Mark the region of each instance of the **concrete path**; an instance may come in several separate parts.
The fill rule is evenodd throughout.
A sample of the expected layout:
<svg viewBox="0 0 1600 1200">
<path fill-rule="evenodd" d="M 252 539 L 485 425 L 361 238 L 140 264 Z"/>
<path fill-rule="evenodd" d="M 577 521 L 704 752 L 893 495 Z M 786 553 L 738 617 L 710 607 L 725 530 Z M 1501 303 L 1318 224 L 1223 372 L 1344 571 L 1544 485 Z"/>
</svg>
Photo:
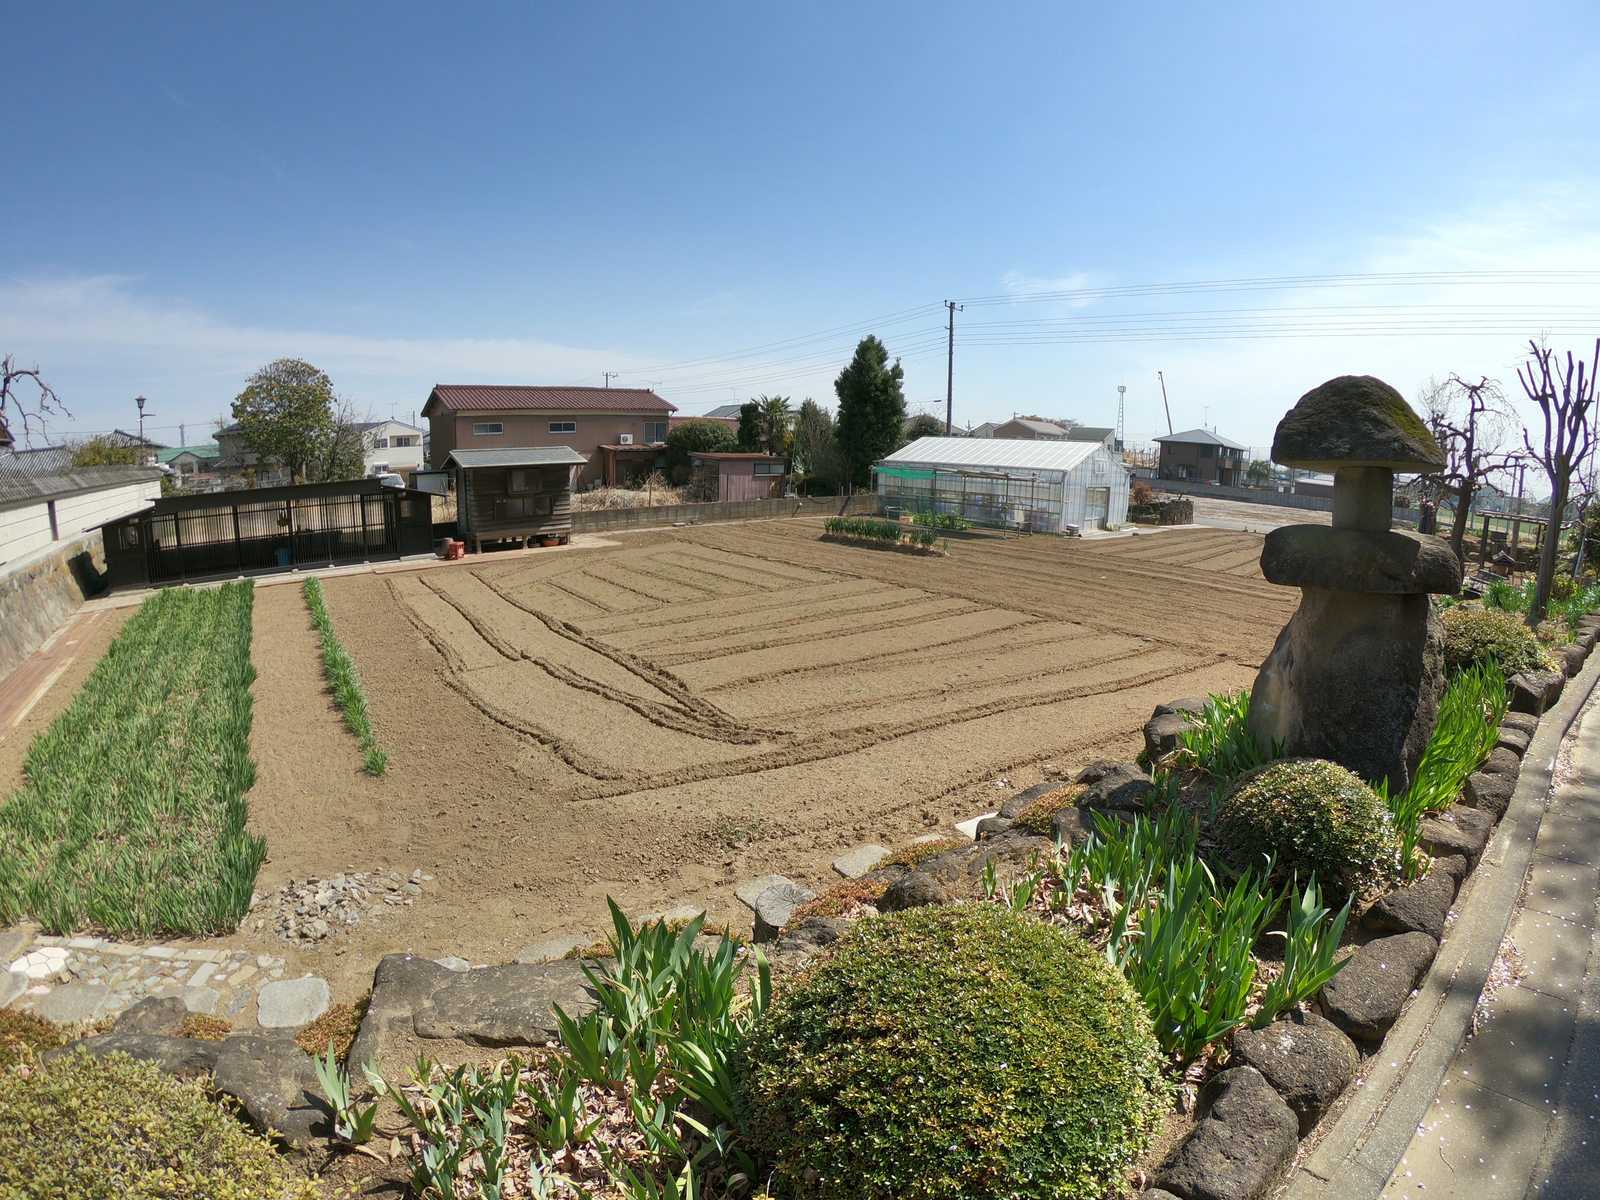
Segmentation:
<svg viewBox="0 0 1600 1200">
<path fill-rule="evenodd" d="M 0 680 L 0 743 L 4 741 L 67 669 L 106 617 L 105 611 L 91 612 L 81 611 L 61 627 L 36 651 Z"/>
<path fill-rule="evenodd" d="M 1476 1033 L 1458 1050 L 1435 1100 L 1382 1194 L 1388 1200 L 1520 1200 L 1524 1197 L 1600 1198 L 1600 934 L 1595 911 L 1600 884 L 1600 710 L 1591 703 L 1578 723 L 1557 772 L 1518 905 L 1491 984 L 1500 980 L 1498 995 L 1480 1001 Z"/>
</svg>

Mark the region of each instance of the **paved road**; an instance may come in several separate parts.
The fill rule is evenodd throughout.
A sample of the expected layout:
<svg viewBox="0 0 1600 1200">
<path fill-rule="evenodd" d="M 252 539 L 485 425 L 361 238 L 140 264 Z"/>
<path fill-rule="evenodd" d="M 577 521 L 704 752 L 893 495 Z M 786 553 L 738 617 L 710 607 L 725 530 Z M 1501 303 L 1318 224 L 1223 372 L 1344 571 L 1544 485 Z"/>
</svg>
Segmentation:
<svg viewBox="0 0 1600 1200">
<path fill-rule="evenodd" d="M 106 617 L 105 611 L 81 612 L 71 619 L 28 658 L 0 680 L 0 742 L 4 742 L 72 662 Z"/>
<path fill-rule="evenodd" d="M 1515 964 L 1518 955 L 1528 975 L 1479 1008 L 1489 1017 L 1459 1050 L 1435 1101 L 1382 1195 L 1389 1200 L 1521 1200 L 1525 1197 L 1600 1200 L 1600 939 L 1595 906 L 1600 885 L 1600 709 L 1591 704 L 1577 724 L 1567 770 L 1558 775 L 1535 846 L 1523 892 L 1507 938 L 1516 954 L 1502 950 L 1501 964 Z"/>
<path fill-rule="evenodd" d="M 1227 529 L 1264 533 L 1281 526 L 1293 524 L 1312 524 L 1331 525 L 1331 512 L 1327 511 L 1295 508 L 1228 500 L 1195 495 L 1187 498 L 1193 499 L 1196 524 Z"/>
</svg>

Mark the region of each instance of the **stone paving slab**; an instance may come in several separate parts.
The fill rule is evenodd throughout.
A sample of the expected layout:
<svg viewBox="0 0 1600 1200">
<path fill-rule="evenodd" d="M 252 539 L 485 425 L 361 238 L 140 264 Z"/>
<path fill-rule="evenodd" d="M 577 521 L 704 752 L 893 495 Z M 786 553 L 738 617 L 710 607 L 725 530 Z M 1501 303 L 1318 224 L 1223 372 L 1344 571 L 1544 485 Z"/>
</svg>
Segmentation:
<svg viewBox="0 0 1600 1200">
<path fill-rule="evenodd" d="M 1383 1200 L 1435 1200 L 1441 1196 L 1489 1200 L 1521 1200 L 1535 1168 L 1548 1113 L 1459 1077 L 1447 1082 L 1382 1194 Z"/>
<path fill-rule="evenodd" d="M 1545 859 L 1558 860 L 1581 865 L 1600 865 L 1600 812 L 1595 817 L 1575 816 L 1563 805 L 1558 815 L 1554 808 L 1545 818 L 1541 826 L 1537 853 Z"/>
<path fill-rule="evenodd" d="M 1530 973 L 1521 983 L 1520 988 L 1533 990 L 1553 996 L 1577 995 L 1571 981 L 1581 979 L 1589 953 L 1592 931 L 1582 926 L 1533 910 L 1524 910 L 1513 924 L 1510 935 Z"/>
<path fill-rule="evenodd" d="M 1549 995 L 1523 987 L 1506 989 L 1494 1006 L 1493 1015 L 1484 1031 L 1466 1042 L 1458 1053 L 1449 1078 L 1467 1080 L 1530 1106 L 1552 1108 L 1576 1024 L 1576 999 Z"/>
<path fill-rule="evenodd" d="M 1595 924 L 1595 897 L 1600 891 L 1600 867 L 1580 865 L 1544 855 L 1536 851 L 1529 877 L 1525 906 L 1592 929 Z"/>
</svg>

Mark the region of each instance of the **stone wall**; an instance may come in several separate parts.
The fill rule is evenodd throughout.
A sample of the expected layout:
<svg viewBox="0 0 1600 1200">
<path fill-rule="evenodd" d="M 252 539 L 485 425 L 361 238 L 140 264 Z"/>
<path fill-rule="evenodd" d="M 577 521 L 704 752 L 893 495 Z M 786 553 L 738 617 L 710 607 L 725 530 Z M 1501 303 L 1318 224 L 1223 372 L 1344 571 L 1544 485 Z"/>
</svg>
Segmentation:
<svg viewBox="0 0 1600 1200">
<path fill-rule="evenodd" d="M 0 567 L 0 679 L 10 673 L 74 613 L 85 600 L 105 590 L 103 540 L 98 530 L 60 544 L 51 552 Z"/>
</svg>

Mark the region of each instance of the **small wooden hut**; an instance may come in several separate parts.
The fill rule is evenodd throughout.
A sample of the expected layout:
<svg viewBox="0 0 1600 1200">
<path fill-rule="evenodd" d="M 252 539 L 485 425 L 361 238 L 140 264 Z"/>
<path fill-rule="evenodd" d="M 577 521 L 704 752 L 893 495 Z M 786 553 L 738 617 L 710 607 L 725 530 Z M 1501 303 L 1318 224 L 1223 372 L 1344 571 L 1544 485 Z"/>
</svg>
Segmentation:
<svg viewBox="0 0 1600 1200">
<path fill-rule="evenodd" d="M 566 543 L 571 531 L 571 493 L 573 468 L 586 465 L 586 457 L 567 446 L 538 447 L 451 451 L 446 463 L 456 471 L 458 537 L 473 544 L 474 552 L 481 552 L 483 541 L 518 540 L 525 547 L 534 539 L 556 539 Z"/>
</svg>

